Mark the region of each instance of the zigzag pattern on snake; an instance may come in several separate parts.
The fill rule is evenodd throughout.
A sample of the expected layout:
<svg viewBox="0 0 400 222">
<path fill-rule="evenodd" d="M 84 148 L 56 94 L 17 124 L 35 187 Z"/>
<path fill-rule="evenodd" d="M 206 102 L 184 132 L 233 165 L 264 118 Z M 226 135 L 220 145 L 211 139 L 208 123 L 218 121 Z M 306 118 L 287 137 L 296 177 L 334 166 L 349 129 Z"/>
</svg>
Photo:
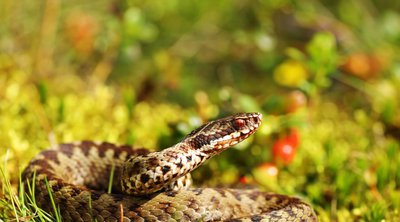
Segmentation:
<svg viewBox="0 0 400 222">
<path fill-rule="evenodd" d="M 89 141 L 60 145 L 55 149 L 44 150 L 34 158 L 23 172 L 23 178 L 26 184 L 31 183 L 34 177 L 36 203 L 46 211 L 53 215 L 54 211 L 50 201 L 49 188 L 54 201 L 58 207 L 63 221 L 317 221 L 314 211 L 308 204 L 297 198 L 250 189 L 196 188 L 191 187 L 190 172 L 200 166 L 203 162 L 245 139 L 256 131 L 261 123 L 261 113 L 241 113 L 207 123 L 190 133 L 182 141 L 171 147 L 158 152 L 150 152 L 145 149 L 135 149 L 129 146 L 119 146 L 109 143 L 97 143 Z M 106 193 L 112 168 L 115 174 L 111 193 Z M 48 180 L 48 188 L 44 181 Z"/>
</svg>

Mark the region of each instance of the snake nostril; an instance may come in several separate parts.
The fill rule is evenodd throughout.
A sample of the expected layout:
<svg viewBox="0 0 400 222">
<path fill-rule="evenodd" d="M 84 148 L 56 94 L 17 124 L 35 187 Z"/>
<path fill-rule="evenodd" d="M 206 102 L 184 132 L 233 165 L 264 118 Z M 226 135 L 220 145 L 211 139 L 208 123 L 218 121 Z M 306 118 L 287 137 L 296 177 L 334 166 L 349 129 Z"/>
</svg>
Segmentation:
<svg viewBox="0 0 400 222">
<path fill-rule="evenodd" d="M 253 117 L 253 121 L 256 123 L 260 122 L 260 118 L 258 117 Z"/>
</svg>

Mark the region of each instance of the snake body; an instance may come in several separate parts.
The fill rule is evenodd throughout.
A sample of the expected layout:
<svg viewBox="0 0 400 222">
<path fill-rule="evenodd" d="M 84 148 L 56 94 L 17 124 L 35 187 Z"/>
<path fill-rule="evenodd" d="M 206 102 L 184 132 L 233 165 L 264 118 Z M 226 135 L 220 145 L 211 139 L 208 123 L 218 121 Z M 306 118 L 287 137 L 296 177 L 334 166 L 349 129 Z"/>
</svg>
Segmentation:
<svg viewBox="0 0 400 222">
<path fill-rule="evenodd" d="M 150 152 L 145 149 L 135 149 L 129 146 L 120 146 L 109 143 L 97 143 L 89 141 L 59 145 L 56 149 L 51 149 L 43 151 L 34 158 L 23 172 L 24 185 L 34 189 L 35 200 L 38 205 L 46 211 L 54 215 L 57 210 L 63 221 L 317 221 L 315 214 L 310 206 L 298 198 L 253 190 L 218 188 L 191 188 L 190 172 L 208 159 L 245 139 L 256 131 L 261 123 L 261 113 L 241 113 L 207 123 L 190 133 L 179 143 L 171 147 L 158 152 Z M 114 176 L 111 193 L 106 192 L 110 179 L 111 172 Z M 51 203 L 52 199 L 56 206 L 56 210 Z"/>
</svg>

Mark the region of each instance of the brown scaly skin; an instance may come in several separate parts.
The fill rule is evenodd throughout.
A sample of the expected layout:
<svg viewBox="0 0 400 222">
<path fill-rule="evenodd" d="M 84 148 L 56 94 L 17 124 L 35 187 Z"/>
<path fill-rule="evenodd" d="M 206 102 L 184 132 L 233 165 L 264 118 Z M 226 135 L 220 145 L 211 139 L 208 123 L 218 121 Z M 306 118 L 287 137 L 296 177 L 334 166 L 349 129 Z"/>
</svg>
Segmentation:
<svg viewBox="0 0 400 222">
<path fill-rule="evenodd" d="M 128 146 L 118 146 L 108 143 L 96 143 L 88 141 L 71 144 L 61 144 L 58 149 L 43 151 L 33 159 L 23 173 L 26 183 L 31 182 L 36 171 L 35 194 L 38 205 L 50 213 L 55 212 L 50 203 L 50 198 L 44 180 L 48 180 L 52 196 L 60 210 L 63 221 L 217 221 L 318 221 L 311 207 L 299 199 L 282 195 L 251 190 L 202 188 L 189 188 L 190 182 L 190 171 L 196 168 L 206 160 L 245 139 L 253 133 L 261 123 L 261 114 L 255 113 L 244 113 L 213 121 L 204 125 L 191 133 L 181 142 L 171 147 L 158 152 L 150 153 L 144 149 L 134 149 Z M 115 170 L 114 184 L 111 195 L 105 192 L 113 165 Z"/>
</svg>

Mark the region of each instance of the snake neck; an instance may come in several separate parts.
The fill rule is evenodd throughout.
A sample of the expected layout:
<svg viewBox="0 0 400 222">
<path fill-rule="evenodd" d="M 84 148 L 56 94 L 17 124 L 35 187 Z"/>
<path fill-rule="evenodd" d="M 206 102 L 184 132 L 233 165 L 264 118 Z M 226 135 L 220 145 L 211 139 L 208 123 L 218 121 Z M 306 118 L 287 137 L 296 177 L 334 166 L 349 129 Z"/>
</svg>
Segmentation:
<svg viewBox="0 0 400 222">
<path fill-rule="evenodd" d="M 217 154 L 219 152 L 205 152 L 202 150 L 197 150 L 190 147 L 187 143 L 181 142 L 172 147 L 163 150 L 158 152 L 150 153 L 140 158 L 133 158 L 127 161 L 124 168 L 123 167 L 121 178 L 123 178 L 121 183 L 123 192 L 132 195 L 147 195 L 161 190 L 182 177 L 186 175 L 204 163 L 208 159 Z"/>
</svg>

